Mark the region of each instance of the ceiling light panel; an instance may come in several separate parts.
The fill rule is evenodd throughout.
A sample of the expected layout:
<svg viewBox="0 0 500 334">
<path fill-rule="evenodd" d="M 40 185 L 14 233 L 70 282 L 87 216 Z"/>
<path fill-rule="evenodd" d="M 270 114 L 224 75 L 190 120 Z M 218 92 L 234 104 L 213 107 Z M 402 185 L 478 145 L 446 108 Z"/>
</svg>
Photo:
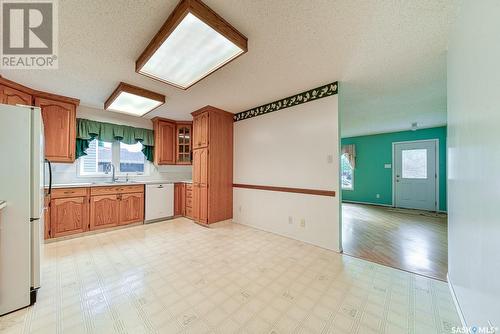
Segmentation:
<svg viewBox="0 0 500 334">
<path fill-rule="evenodd" d="M 157 79 L 181 88 L 186 89 L 216 70 L 247 51 L 247 39 L 200 1 L 194 0 L 184 0 L 179 4 L 150 44 L 136 63 L 136 69 L 138 73 Z M 215 27 L 219 27 L 216 31 Z"/>
<path fill-rule="evenodd" d="M 165 103 L 165 96 L 134 86 L 123 83 L 122 82 L 108 99 L 105 104 L 105 108 L 106 110 L 124 113 L 136 116 L 142 116 L 153 110 L 161 105 Z"/>
</svg>

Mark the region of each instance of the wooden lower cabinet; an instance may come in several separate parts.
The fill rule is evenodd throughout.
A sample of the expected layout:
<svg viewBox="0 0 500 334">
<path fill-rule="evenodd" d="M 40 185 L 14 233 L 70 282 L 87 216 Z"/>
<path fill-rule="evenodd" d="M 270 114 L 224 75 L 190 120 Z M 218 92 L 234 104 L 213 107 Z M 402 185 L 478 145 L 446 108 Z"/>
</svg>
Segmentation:
<svg viewBox="0 0 500 334">
<path fill-rule="evenodd" d="M 51 200 L 50 215 L 50 237 L 60 237 L 73 234 L 85 232 L 88 228 L 88 202 L 87 197 L 71 197 L 69 198 L 59 198 Z"/>
<path fill-rule="evenodd" d="M 189 183 L 174 183 L 174 216 L 183 216 L 195 220 L 199 219 L 200 214 L 204 215 L 209 210 L 201 210 L 200 212 L 200 207 L 196 207 L 199 209 L 194 213 L 193 206 L 193 199 L 194 193 L 193 188 L 194 188 L 193 184 Z M 207 196 L 207 192 L 200 189 L 196 188 L 196 196 Z"/>
<path fill-rule="evenodd" d="M 144 185 L 136 185 L 132 186 L 122 186 L 79 188 L 53 189 L 52 198 L 46 212 L 50 218 L 49 222 L 45 222 L 50 226 L 48 233 L 45 234 L 45 238 L 53 238 L 95 230 L 141 222 L 144 220 Z"/>
<path fill-rule="evenodd" d="M 118 202 L 119 200 L 119 225 L 125 225 L 139 222 L 144 220 L 144 193 L 132 193 L 130 194 L 125 194 L 119 195 Z"/>
<path fill-rule="evenodd" d="M 208 223 L 208 188 L 206 184 L 204 185 L 200 185 L 199 188 L 199 222 L 206 224 Z"/>
<path fill-rule="evenodd" d="M 50 195 L 46 194 L 44 198 L 44 239 L 48 239 L 51 237 L 50 232 L 51 234 L 50 215 Z"/>
<path fill-rule="evenodd" d="M 184 183 L 175 183 L 174 186 L 174 216 L 185 216 L 186 208 L 186 188 Z"/>
<path fill-rule="evenodd" d="M 119 223 L 119 206 L 118 195 L 104 195 L 100 196 L 91 196 L 90 221 L 90 230 L 93 230 L 117 226 Z"/>
<path fill-rule="evenodd" d="M 200 188 L 199 184 L 193 183 L 192 189 L 193 201 L 195 204 L 192 209 L 192 213 L 191 218 L 196 221 L 199 221 L 200 217 L 200 205 L 199 207 L 200 199 L 200 194 L 201 196 Z"/>
<path fill-rule="evenodd" d="M 204 224 L 208 224 L 208 189 L 207 185 L 199 184 L 193 184 L 193 196 L 192 219 L 196 221 Z"/>
<path fill-rule="evenodd" d="M 192 184 L 185 184 L 185 216 L 192 219 L 193 217 L 193 208 L 192 210 L 193 204 L 193 197 Z"/>
</svg>

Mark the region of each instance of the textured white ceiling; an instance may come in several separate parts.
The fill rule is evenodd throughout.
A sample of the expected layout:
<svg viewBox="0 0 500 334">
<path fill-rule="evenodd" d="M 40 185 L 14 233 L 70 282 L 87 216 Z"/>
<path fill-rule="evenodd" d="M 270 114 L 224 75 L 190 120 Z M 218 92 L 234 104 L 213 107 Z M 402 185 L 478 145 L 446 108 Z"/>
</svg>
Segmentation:
<svg viewBox="0 0 500 334">
<path fill-rule="evenodd" d="M 81 99 L 81 105 L 100 108 L 121 80 L 167 95 L 167 103 L 146 117 L 160 116 L 176 119 L 190 119 L 189 113 L 208 104 L 233 112 L 238 112 L 336 80 L 341 81 L 341 105 L 343 133 L 359 134 L 390 123 L 395 127 L 415 121 L 442 124 L 446 111 L 446 50 L 448 30 L 456 10 L 454 1 L 422 0 L 407 1 L 323 0 L 306 1 L 300 0 L 206 0 L 204 2 L 249 38 L 249 52 L 185 91 L 158 82 L 135 73 L 135 61 L 176 5 L 178 0 L 65 0 L 59 2 L 59 70 L 17 71 L 1 71 L 5 77 L 35 88 Z"/>
</svg>

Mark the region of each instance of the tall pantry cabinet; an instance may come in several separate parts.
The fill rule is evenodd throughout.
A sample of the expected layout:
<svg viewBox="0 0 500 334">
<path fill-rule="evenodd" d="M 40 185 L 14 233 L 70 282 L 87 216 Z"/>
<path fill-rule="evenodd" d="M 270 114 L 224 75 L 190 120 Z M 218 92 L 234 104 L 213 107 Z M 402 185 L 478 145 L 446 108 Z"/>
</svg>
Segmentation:
<svg viewBox="0 0 500 334">
<path fill-rule="evenodd" d="M 233 204 L 232 190 L 233 176 L 233 114 L 211 106 L 207 106 L 192 113 L 193 117 L 193 198 L 192 219 L 201 224 L 206 225 L 232 218 Z"/>
</svg>

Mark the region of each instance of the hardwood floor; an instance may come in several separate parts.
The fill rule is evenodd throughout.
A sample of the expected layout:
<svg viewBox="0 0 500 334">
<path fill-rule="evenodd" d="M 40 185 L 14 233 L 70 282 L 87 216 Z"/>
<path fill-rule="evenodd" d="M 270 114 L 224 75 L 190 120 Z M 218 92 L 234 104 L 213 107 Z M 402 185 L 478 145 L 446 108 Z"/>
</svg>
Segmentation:
<svg viewBox="0 0 500 334">
<path fill-rule="evenodd" d="M 447 216 L 443 214 L 436 214 L 423 211 L 398 209 L 347 203 L 343 203 L 342 208 L 343 239 L 342 243 L 345 254 L 350 255 L 392 267 L 445 281 L 447 272 Z"/>
</svg>

